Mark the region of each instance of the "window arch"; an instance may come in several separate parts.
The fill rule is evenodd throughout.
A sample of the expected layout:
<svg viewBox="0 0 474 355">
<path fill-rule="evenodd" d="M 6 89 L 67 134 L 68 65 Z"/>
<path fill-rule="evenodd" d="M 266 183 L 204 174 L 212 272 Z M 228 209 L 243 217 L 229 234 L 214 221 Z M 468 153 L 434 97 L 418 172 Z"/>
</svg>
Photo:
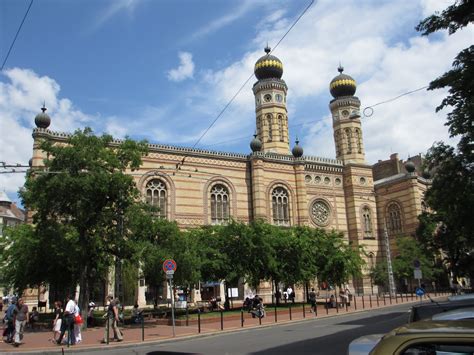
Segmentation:
<svg viewBox="0 0 474 355">
<path fill-rule="evenodd" d="M 282 115 L 278 115 L 278 119 L 279 133 L 280 141 L 284 141 L 284 136 L 283 121 L 283 117 Z"/>
<path fill-rule="evenodd" d="M 287 190 L 282 187 L 276 187 L 272 192 L 272 200 L 273 220 L 274 225 L 290 226 L 289 205 L 289 196 Z"/>
<path fill-rule="evenodd" d="M 217 184 L 212 187 L 210 192 L 211 208 L 211 224 L 222 224 L 228 222 L 230 217 L 230 197 L 228 188 L 221 184 Z"/>
<path fill-rule="evenodd" d="M 397 234 L 402 232 L 402 228 L 401 211 L 400 206 L 396 203 L 390 203 L 387 209 L 387 217 L 388 224 L 387 226 L 389 234 L 394 235 L 392 234 Z"/>
<path fill-rule="evenodd" d="M 360 129 L 355 129 L 356 144 L 357 144 L 358 153 L 362 153 L 362 140 L 361 133 Z"/>
<path fill-rule="evenodd" d="M 371 211 L 369 207 L 365 206 L 362 210 L 363 226 L 364 234 L 364 238 L 371 238 L 373 237 L 372 228 Z"/>
<path fill-rule="evenodd" d="M 166 184 L 162 180 L 158 179 L 151 179 L 146 185 L 145 190 L 146 198 L 146 202 L 155 207 L 158 208 L 157 215 L 162 218 L 166 218 L 167 214 L 167 193 Z"/>
<path fill-rule="evenodd" d="M 272 141 L 273 137 L 272 136 L 272 115 L 267 113 L 266 118 L 268 126 L 268 141 Z"/>
<path fill-rule="evenodd" d="M 346 128 L 345 131 L 347 142 L 347 154 L 348 154 L 352 153 L 352 133 L 350 128 Z"/>
</svg>

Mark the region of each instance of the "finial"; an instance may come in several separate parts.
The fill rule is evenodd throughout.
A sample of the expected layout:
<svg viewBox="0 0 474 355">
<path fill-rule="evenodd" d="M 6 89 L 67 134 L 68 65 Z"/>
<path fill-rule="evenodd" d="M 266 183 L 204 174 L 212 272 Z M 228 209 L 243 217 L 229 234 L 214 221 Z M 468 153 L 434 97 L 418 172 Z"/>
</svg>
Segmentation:
<svg viewBox="0 0 474 355">
<path fill-rule="evenodd" d="M 268 55 L 271 51 L 271 48 L 269 46 L 267 41 L 267 44 L 264 50 Z"/>
<path fill-rule="evenodd" d="M 41 109 L 43 113 L 48 109 L 45 107 L 45 100 L 43 103 L 43 107 Z"/>
<path fill-rule="evenodd" d="M 256 137 L 258 136 L 256 130 L 253 136 L 254 138 L 258 138 Z"/>
<path fill-rule="evenodd" d="M 299 140 L 297 136 L 296 137 L 295 144 L 298 145 L 299 144 Z"/>
<path fill-rule="evenodd" d="M 342 73 L 344 69 L 339 61 L 339 67 L 337 68 L 338 72 L 342 74 Z"/>
</svg>

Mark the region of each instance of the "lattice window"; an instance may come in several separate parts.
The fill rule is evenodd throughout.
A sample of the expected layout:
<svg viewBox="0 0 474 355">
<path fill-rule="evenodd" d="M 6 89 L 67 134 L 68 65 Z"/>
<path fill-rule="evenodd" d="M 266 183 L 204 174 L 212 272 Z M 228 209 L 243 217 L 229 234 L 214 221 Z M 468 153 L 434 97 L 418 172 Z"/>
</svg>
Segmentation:
<svg viewBox="0 0 474 355">
<path fill-rule="evenodd" d="M 362 138 L 360 129 L 355 129 L 356 144 L 357 144 L 358 153 L 362 153 Z"/>
<path fill-rule="evenodd" d="M 146 188 L 146 201 L 153 206 L 158 208 L 157 215 L 162 218 L 166 218 L 167 214 L 167 193 L 166 186 L 164 182 L 158 179 L 153 179 L 147 183 Z"/>
<path fill-rule="evenodd" d="M 345 131 L 345 133 L 347 141 L 347 154 L 353 153 L 352 152 L 352 133 L 350 128 L 346 128 Z"/>
<path fill-rule="evenodd" d="M 315 201 L 314 201 L 311 207 L 311 217 L 312 219 L 315 223 L 316 224 L 320 226 L 324 226 L 328 224 L 330 219 L 331 211 L 329 206 L 325 201 L 321 200 L 317 200 Z"/>
<path fill-rule="evenodd" d="M 281 115 L 278 116 L 278 121 L 279 131 L 280 141 L 284 142 L 284 135 L 283 120 L 283 116 Z"/>
<path fill-rule="evenodd" d="M 273 140 L 272 131 L 272 117 L 269 113 L 266 117 L 266 118 L 268 125 L 268 141 L 272 141 Z"/>
<path fill-rule="evenodd" d="M 290 225 L 289 208 L 289 200 L 288 193 L 283 187 L 278 187 L 273 190 L 272 195 L 273 222 L 276 225 L 281 225 L 286 226 Z"/>
<path fill-rule="evenodd" d="M 401 210 L 399 205 L 395 203 L 392 203 L 388 206 L 387 211 L 387 216 L 388 226 L 387 226 L 389 234 L 397 234 L 402 232 Z"/>
<path fill-rule="evenodd" d="M 363 208 L 362 213 L 363 220 L 364 236 L 366 238 L 370 238 L 373 236 L 372 233 L 372 228 L 371 213 L 370 208 L 366 206 L 366 207 Z"/>
<path fill-rule="evenodd" d="M 229 203 L 230 201 L 228 189 L 223 185 L 217 184 L 212 187 L 210 194 L 211 202 L 211 224 L 221 224 L 225 223 L 229 220 L 230 214 L 230 207 Z"/>
</svg>

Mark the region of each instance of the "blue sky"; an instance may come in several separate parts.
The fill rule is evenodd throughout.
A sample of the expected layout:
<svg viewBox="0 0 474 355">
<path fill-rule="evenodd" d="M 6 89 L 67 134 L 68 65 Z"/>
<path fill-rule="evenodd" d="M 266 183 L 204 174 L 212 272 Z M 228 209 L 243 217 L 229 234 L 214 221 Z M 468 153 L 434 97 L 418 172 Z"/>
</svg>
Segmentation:
<svg viewBox="0 0 474 355">
<path fill-rule="evenodd" d="M 98 133 L 107 132 L 119 137 L 145 138 L 151 142 L 191 146 L 253 71 L 254 62 L 260 57 L 267 42 L 273 47 L 310 1 L 306 0 L 201 1 L 193 0 L 83 0 L 79 1 L 35 0 L 0 79 L 0 130 L 9 134 L 0 136 L 0 161 L 25 164 L 31 156 L 33 120 L 44 100 L 52 119 L 51 130 L 71 132 L 89 125 Z M 360 0 L 322 0 L 315 3 L 274 52 L 284 63 L 283 79 L 287 82 L 290 135 L 293 142 L 297 134 L 307 154 L 328 157 L 335 156 L 328 104 L 331 99 L 328 86 L 340 61 L 358 83 L 357 96 L 362 100 L 362 108 L 423 86 L 449 68 L 456 53 L 474 39 L 472 26 L 451 37 L 444 33 L 422 38 L 413 29 L 420 19 L 449 5 L 449 1 L 431 0 L 364 1 Z M 451 141 L 443 124 L 447 112 L 433 112 L 446 93 L 422 91 L 389 104 L 378 106 L 372 117 L 363 119 L 364 139 L 368 162 L 373 163 L 397 151 L 402 158 L 426 151 L 435 140 Z M 246 153 L 255 127 L 254 99 L 251 89 L 254 77 L 198 147 Z M 30 0 L 2 0 L 0 4 L 0 56 L 3 60 Z M 13 200 L 25 177 L 21 174 L 1 174 L 0 186 Z"/>
</svg>

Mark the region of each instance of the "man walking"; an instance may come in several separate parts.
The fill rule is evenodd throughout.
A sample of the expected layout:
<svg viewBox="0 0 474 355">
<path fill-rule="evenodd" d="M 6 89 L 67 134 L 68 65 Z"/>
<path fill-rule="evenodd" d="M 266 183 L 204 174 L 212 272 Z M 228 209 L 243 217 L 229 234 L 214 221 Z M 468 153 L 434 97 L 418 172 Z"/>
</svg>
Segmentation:
<svg viewBox="0 0 474 355">
<path fill-rule="evenodd" d="M 6 326 L 3 333 L 3 337 L 6 337 L 6 342 L 8 343 L 12 343 L 15 329 L 14 315 L 14 311 L 16 308 L 16 304 L 17 300 L 16 297 L 12 297 L 11 302 L 8 307 L 5 314 Z"/>
<path fill-rule="evenodd" d="M 315 312 L 316 308 L 316 293 L 313 287 L 309 293 L 309 299 L 311 306 L 310 313 L 311 313 Z"/>
<path fill-rule="evenodd" d="M 24 329 L 29 320 L 28 306 L 24 304 L 24 300 L 21 298 L 19 298 L 16 307 L 13 312 L 15 321 L 15 325 L 14 346 L 17 347 L 20 345 L 23 338 Z"/>
<path fill-rule="evenodd" d="M 119 317 L 119 311 L 117 305 L 118 301 L 117 303 L 113 298 L 110 294 L 107 298 L 108 302 L 109 302 L 107 310 L 107 318 L 106 327 L 104 333 L 104 337 L 102 343 L 107 343 L 108 338 L 111 328 L 114 333 L 114 338 L 119 342 L 123 341 L 123 337 L 121 332 L 118 327 Z"/>
<path fill-rule="evenodd" d="M 62 342 L 62 340 L 66 331 L 68 332 L 68 344 L 75 345 L 74 325 L 74 321 L 75 309 L 76 304 L 72 297 L 70 295 L 66 296 L 67 302 L 64 312 L 61 328 L 61 333 L 57 343 L 59 346 Z"/>
</svg>

